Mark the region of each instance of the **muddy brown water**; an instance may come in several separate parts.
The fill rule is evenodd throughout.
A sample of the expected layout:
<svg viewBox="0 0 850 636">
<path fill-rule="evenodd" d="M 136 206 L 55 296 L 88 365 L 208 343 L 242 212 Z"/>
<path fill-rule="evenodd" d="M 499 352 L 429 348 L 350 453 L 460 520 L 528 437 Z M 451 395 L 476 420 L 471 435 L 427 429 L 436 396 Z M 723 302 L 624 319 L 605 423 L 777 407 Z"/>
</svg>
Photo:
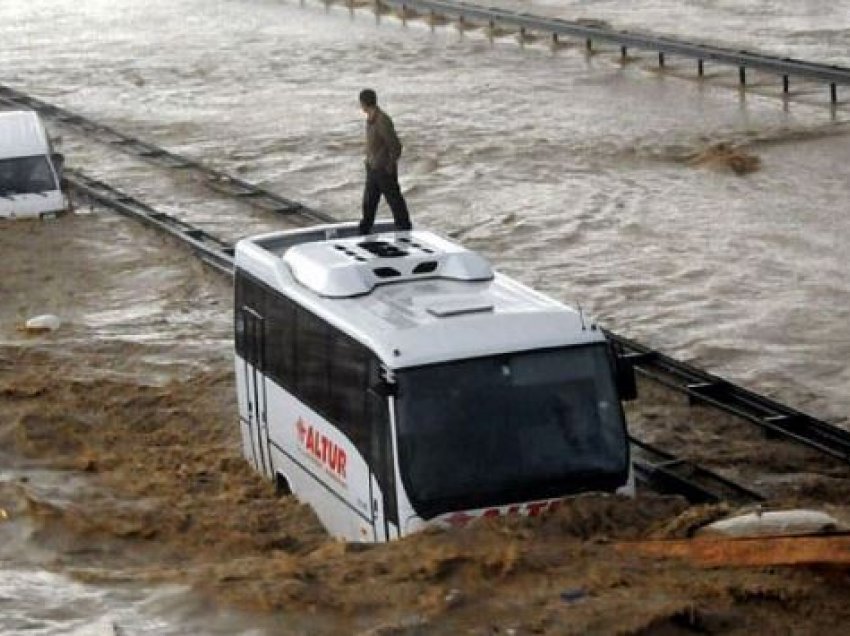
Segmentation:
<svg viewBox="0 0 850 636">
<path fill-rule="evenodd" d="M 362 123 L 353 98 L 365 82 L 378 88 L 407 145 L 401 180 L 418 223 L 450 234 L 490 256 L 499 268 L 588 312 L 603 324 L 822 416 L 842 422 L 848 405 L 846 244 L 847 148 L 844 104 L 831 113 L 823 87 L 802 84 L 787 105 L 766 80 L 745 96 L 734 89 L 735 73 L 701 85 L 673 60 L 667 77 L 639 57 L 623 67 L 601 54 L 586 58 L 577 47 L 520 46 L 510 33 L 490 43 L 482 32 L 430 27 L 321 5 L 251 0 L 166 2 L 13 0 L 0 4 L 3 81 L 350 219 L 358 214 Z M 430 533 L 389 547 L 359 550 L 328 541 L 307 508 L 277 498 L 239 460 L 230 374 L 230 310 L 228 285 L 168 240 L 97 210 L 45 224 L 0 224 L 0 402 L 0 572 L 0 632 L 44 634 L 183 633 L 685 633 L 693 627 L 716 633 L 831 632 L 846 619 L 846 576 L 805 571 L 707 571 L 676 563 L 624 560 L 608 547 L 611 539 L 682 535 L 718 510 L 686 510 L 678 499 L 582 499 L 546 520 L 511 520 L 452 533 Z M 715 34 L 718 41 L 846 65 L 849 10 L 846 2 L 646 2 L 564 2 L 514 5 L 682 35 Z M 847 470 L 644 387 L 645 402 L 628 414 L 635 433 L 756 486 L 789 505 L 817 503 L 845 515 Z M 285 226 L 286 222 L 214 197 L 191 178 L 169 176 L 56 128 L 69 162 L 228 239 Z M 54 334 L 27 336 L 16 329 L 24 319 L 42 312 L 58 313 L 65 324 Z"/>
</svg>

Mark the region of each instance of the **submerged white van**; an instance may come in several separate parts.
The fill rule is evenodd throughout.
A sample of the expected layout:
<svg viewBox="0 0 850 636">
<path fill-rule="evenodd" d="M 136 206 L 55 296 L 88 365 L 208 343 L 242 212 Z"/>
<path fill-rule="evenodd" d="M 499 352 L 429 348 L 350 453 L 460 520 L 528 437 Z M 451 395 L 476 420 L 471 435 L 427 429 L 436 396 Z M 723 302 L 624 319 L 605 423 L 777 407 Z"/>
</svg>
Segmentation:
<svg viewBox="0 0 850 636">
<path fill-rule="evenodd" d="M 61 188 L 62 155 L 52 153 L 51 145 L 45 129 L 37 113 L 30 111 L 0 111 L 0 218 L 36 218 L 61 212 L 67 207 Z"/>
</svg>

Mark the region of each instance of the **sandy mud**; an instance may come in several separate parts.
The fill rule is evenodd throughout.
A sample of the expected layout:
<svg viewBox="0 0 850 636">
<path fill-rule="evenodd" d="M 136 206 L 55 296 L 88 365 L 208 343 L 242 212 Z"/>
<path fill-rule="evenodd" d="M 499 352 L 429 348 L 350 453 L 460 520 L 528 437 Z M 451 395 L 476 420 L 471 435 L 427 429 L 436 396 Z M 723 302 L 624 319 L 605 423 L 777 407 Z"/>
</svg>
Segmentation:
<svg viewBox="0 0 850 636">
<path fill-rule="evenodd" d="M 241 459 L 228 340 L 228 285 L 200 267 L 177 246 L 129 223 L 95 215 L 64 217 L 51 224 L 2 224 L 0 249 L 15 269 L 2 283 L 0 366 L 0 446 L 9 467 L 56 467 L 85 481 L 72 497 L 51 498 L 23 477 L 0 482 L 0 524 L 25 517 L 37 541 L 57 554 L 48 567 L 86 581 L 118 585 L 127 582 L 187 582 L 217 604 L 284 616 L 293 633 L 436 634 L 675 634 L 833 633 L 850 618 L 850 578 L 844 569 L 701 567 L 684 561 L 624 553 L 615 546 L 623 540 L 689 537 L 701 524 L 731 512 L 727 506 L 690 507 L 680 498 L 645 494 L 634 500 L 592 494 L 571 500 L 546 517 L 487 520 L 463 529 L 429 531 L 385 546 L 348 545 L 329 539 L 309 509 L 290 498 L 282 498 Z M 848 490 L 847 470 L 809 453 L 762 437 L 740 422 L 731 422 L 645 386 L 642 400 L 628 407 L 636 435 L 766 488 L 776 505 L 816 504 L 844 516 Z M 31 335 L 16 330 L 28 313 L 50 310 L 66 320 L 56 332 Z M 92 249 L 92 242 L 117 232 L 126 238 L 125 249 Z M 145 275 L 157 282 L 146 292 L 135 277 Z M 182 312 L 194 312 L 193 319 L 175 320 Z M 115 312 L 108 321 L 102 314 L 106 307 Z"/>
<path fill-rule="evenodd" d="M 745 175 L 759 170 L 761 166 L 761 159 L 747 150 L 725 142 L 718 142 L 690 156 L 688 164 L 700 167 L 708 167 L 718 170 L 728 170 L 738 175 Z"/>
</svg>

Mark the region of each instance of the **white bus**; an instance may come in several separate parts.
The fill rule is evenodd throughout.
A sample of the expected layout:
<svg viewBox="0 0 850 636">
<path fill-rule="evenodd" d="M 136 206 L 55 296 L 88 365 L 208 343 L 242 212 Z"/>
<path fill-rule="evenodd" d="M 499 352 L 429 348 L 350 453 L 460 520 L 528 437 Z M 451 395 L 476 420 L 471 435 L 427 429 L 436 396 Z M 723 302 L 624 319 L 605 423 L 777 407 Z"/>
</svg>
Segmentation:
<svg viewBox="0 0 850 636">
<path fill-rule="evenodd" d="M 384 222 L 368 237 L 358 236 L 356 224 L 347 223 L 269 234 L 240 241 L 236 247 L 235 296 L 235 360 L 241 433 L 245 457 L 284 492 L 311 504 L 331 535 L 353 541 L 386 541 L 415 532 L 428 524 L 461 525 L 478 516 L 540 513 L 572 494 L 589 491 L 633 492 L 628 441 L 620 395 L 634 390 L 634 376 L 629 366 L 621 373 L 603 334 L 575 311 L 493 271 L 482 256 L 426 231 L 395 232 Z"/>
</svg>

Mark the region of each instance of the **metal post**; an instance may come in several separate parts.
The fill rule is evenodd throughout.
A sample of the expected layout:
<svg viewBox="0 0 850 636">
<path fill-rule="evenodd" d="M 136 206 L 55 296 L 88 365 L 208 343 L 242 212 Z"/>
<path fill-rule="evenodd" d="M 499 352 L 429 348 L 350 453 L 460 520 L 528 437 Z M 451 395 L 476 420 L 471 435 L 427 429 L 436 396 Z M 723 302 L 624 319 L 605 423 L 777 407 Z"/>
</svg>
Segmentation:
<svg viewBox="0 0 850 636">
<path fill-rule="evenodd" d="M 402 4 L 401 9 L 401 19 L 403 26 L 407 26 L 407 8 L 405 4 Z"/>
<path fill-rule="evenodd" d="M 739 70 L 739 81 L 742 86 L 746 84 L 746 67 L 740 65 Z"/>
<path fill-rule="evenodd" d="M 586 41 L 586 49 L 588 52 L 592 51 L 592 40 L 589 38 L 587 38 Z"/>
<path fill-rule="evenodd" d="M 830 84 L 830 96 L 831 102 L 833 105 L 837 103 L 837 86 L 834 82 Z"/>
<path fill-rule="evenodd" d="M 627 56 L 627 47 L 625 46 L 621 46 L 620 50 L 621 54 L 621 58 L 625 59 Z"/>
<path fill-rule="evenodd" d="M 789 92 L 789 76 L 786 74 L 787 75 L 783 75 L 783 92 L 786 96 Z"/>
<path fill-rule="evenodd" d="M 559 37 L 558 33 L 552 33 L 552 41 L 553 45 L 557 45 L 559 42 Z"/>
<path fill-rule="evenodd" d="M 659 52 L 658 55 L 659 66 L 664 68 L 665 62 L 665 56 L 664 52 Z"/>
<path fill-rule="evenodd" d="M 704 74 L 704 62 L 702 59 L 698 59 L 698 63 L 697 67 L 698 71 L 698 76 L 703 78 Z"/>
</svg>

